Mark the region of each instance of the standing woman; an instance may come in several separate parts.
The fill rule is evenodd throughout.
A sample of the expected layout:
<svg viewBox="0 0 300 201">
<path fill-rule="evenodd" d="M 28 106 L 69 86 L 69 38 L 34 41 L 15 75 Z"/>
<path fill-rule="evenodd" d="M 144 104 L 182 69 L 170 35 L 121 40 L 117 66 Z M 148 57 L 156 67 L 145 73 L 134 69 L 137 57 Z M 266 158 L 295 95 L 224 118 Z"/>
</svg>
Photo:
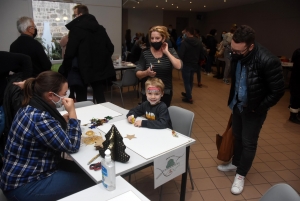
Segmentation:
<svg viewBox="0 0 300 201">
<path fill-rule="evenodd" d="M 4 154 L 4 165 L 1 172 L 1 179 L 0 186 L 8 200 L 27 200 L 36 201 L 41 200 L 45 201 L 50 200 L 56 200 L 87 188 L 93 185 L 93 181 L 84 174 L 76 173 L 64 170 L 61 166 L 62 161 L 61 156 L 61 152 L 68 152 L 73 153 L 78 151 L 80 147 L 81 135 L 80 121 L 77 118 L 74 106 L 73 100 L 69 98 L 64 98 L 67 94 L 68 86 L 66 79 L 60 74 L 52 71 L 44 71 L 35 78 L 30 78 L 25 81 L 24 88 L 24 98 L 21 107 L 16 114 L 9 132 Z M 55 109 L 63 105 L 68 113 L 63 116 Z"/>
<path fill-rule="evenodd" d="M 163 82 L 165 86 L 164 95 L 161 99 L 165 104 L 169 107 L 171 103 L 173 93 L 172 80 L 172 71 L 173 67 L 177 69 L 182 69 L 182 62 L 179 58 L 174 48 L 168 48 L 167 40 L 169 39 L 169 35 L 166 26 L 155 26 L 150 29 L 148 35 L 149 35 L 150 47 L 143 50 L 142 54 L 138 63 L 136 70 L 136 76 L 141 80 L 142 86 L 142 101 L 147 101 L 144 89 L 145 89 L 145 82 L 148 77 L 155 77 L 160 78 Z M 150 63 L 154 66 L 151 70 Z"/>
</svg>

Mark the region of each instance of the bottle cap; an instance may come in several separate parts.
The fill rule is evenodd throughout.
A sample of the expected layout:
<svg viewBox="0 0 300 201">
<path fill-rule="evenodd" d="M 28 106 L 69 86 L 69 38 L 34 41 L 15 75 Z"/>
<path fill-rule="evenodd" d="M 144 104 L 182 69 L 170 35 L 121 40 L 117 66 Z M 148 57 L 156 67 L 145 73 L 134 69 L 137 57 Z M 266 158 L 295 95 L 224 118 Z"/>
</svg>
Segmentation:
<svg viewBox="0 0 300 201">
<path fill-rule="evenodd" d="M 105 161 L 110 162 L 111 160 L 111 152 L 108 148 L 105 152 Z"/>
</svg>

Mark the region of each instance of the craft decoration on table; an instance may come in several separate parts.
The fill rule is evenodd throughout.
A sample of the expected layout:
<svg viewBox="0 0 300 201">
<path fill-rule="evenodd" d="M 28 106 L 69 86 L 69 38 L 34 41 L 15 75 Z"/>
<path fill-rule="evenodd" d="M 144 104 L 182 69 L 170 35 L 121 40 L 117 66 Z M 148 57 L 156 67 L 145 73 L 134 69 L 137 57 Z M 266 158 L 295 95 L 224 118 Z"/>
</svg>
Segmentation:
<svg viewBox="0 0 300 201">
<path fill-rule="evenodd" d="M 132 119 L 131 117 L 131 123 L 134 124 L 135 122 L 135 120 L 134 115 L 131 115 Z"/>
<path fill-rule="evenodd" d="M 92 126 L 88 127 L 92 129 L 98 127 L 96 126 L 100 126 L 104 123 L 106 123 L 110 120 L 114 118 L 110 116 L 107 116 L 103 119 L 92 118 L 90 121 L 91 121 L 91 125 Z"/>
<path fill-rule="evenodd" d="M 172 133 L 173 137 L 178 137 L 178 136 L 175 130 L 172 130 Z"/>
<path fill-rule="evenodd" d="M 103 136 L 96 136 L 94 131 L 90 130 L 88 131 L 84 134 L 88 136 L 89 137 L 82 136 L 82 138 L 81 142 L 87 145 L 90 145 L 95 144 L 95 146 L 102 146 L 102 142 L 104 141 L 102 137 Z"/>
<path fill-rule="evenodd" d="M 135 135 L 136 134 L 129 135 L 128 133 L 126 137 L 123 138 L 128 138 L 130 140 L 134 138 L 136 138 Z"/>
<path fill-rule="evenodd" d="M 110 149 L 111 153 L 111 156 L 112 160 L 121 162 L 125 163 L 126 162 L 130 159 L 130 157 L 125 151 L 126 147 L 123 141 L 123 138 L 116 127 L 113 124 L 111 128 L 105 136 L 106 140 L 102 143 L 103 145 L 103 147 L 99 149 L 99 151 L 100 155 L 104 158 L 105 157 L 105 153 L 104 152 L 108 149 Z"/>
</svg>

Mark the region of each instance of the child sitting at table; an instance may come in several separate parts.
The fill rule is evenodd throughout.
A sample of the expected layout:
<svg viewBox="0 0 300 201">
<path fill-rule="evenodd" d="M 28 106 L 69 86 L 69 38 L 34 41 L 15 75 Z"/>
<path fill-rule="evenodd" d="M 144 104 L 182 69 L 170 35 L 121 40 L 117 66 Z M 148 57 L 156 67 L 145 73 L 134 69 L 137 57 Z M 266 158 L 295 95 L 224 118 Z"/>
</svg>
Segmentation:
<svg viewBox="0 0 300 201">
<path fill-rule="evenodd" d="M 147 100 L 140 105 L 130 110 L 127 115 L 128 122 L 133 124 L 137 127 L 143 127 L 155 129 L 161 129 L 168 128 L 172 129 L 172 125 L 168 110 L 168 109 L 165 103 L 160 101 L 161 97 L 163 96 L 164 90 L 164 85 L 161 79 L 157 78 L 149 78 L 145 84 L 145 88 Z M 144 115 L 147 120 L 135 120 L 136 116 L 141 116 Z"/>
</svg>

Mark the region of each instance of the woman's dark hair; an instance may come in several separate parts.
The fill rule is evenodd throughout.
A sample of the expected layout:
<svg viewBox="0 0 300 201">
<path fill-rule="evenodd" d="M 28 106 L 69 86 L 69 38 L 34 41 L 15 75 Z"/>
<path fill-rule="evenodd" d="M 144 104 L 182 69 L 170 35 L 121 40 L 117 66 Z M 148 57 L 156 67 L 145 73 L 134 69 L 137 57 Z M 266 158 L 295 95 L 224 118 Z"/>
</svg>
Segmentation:
<svg viewBox="0 0 300 201">
<path fill-rule="evenodd" d="M 76 14 L 89 14 L 89 10 L 88 10 L 87 6 L 80 4 L 77 5 L 73 7 L 75 8 L 72 9 L 77 9 L 78 13 Z"/>
<path fill-rule="evenodd" d="M 185 31 L 190 33 L 191 35 L 195 35 L 195 31 L 194 27 L 187 27 L 185 30 Z"/>
<path fill-rule="evenodd" d="M 213 36 L 216 34 L 217 30 L 215 29 L 211 29 L 209 33 L 210 34 Z"/>
<path fill-rule="evenodd" d="M 45 92 L 52 92 L 57 93 L 61 90 L 62 86 L 62 84 L 67 82 L 66 78 L 59 73 L 51 71 L 46 71 L 41 73 L 35 78 L 30 78 L 25 81 L 23 92 L 24 92 L 24 97 L 22 102 L 22 106 L 25 106 L 29 104 L 30 100 L 33 96 L 33 94 L 35 94 L 41 97 L 42 97 Z"/>
<path fill-rule="evenodd" d="M 255 42 L 255 32 L 250 26 L 244 25 L 242 25 L 238 27 L 234 33 L 233 38 L 234 42 L 239 43 L 246 43 L 246 47 L 247 45 L 248 47 Z"/>
</svg>

